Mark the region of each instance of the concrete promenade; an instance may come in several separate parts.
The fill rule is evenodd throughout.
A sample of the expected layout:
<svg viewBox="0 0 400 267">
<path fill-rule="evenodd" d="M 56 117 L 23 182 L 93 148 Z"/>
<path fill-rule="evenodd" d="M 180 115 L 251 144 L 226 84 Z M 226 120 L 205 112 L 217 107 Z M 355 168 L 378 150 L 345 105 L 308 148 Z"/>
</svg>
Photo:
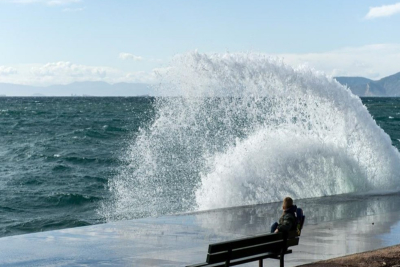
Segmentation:
<svg viewBox="0 0 400 267">
<path fill-rule="evenodd" d="M 269 226 L 279 215 L 280 203 L 258 205 L 178 215 L 117 222 L 91 226 L 0 238 L 0 266 L 182 266 L 205 261 L 208 243 L 261 234 L 269 231 Z M 317 261 L 380 248 L 400 243 L 400 196 L 396 194 L 384 196 L 345 196 L 297 201 L 298 205 L 304 208 L 306 219 L 306 224 L 301 237 L 299 246 L 293 248 L 293 254 L 285 256 L 285 266 L 294 266 Z M 278 261 L 270 259 L 264 261 L 264 266 L 276 266 Z M 257 266 L 256 262 L 242 266 Z"/>
</svg>

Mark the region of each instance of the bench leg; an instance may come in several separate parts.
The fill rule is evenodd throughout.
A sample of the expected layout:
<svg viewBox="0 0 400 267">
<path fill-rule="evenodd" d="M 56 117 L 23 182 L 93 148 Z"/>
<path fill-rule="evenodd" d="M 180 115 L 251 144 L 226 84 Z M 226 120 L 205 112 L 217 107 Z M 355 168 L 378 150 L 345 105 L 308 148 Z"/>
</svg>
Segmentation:
<svg viewBox="0 0 400 267">
<path fill-rule="evenodd" d="M 263 267 L 263 260 L 261 258 L 259 261 L 259 267 Z"/>
<path fill-rule="evenodd" d="M 283 252 L 280 256 L 280 267 L 284 267 L 284 255 Z"/>
</svg>

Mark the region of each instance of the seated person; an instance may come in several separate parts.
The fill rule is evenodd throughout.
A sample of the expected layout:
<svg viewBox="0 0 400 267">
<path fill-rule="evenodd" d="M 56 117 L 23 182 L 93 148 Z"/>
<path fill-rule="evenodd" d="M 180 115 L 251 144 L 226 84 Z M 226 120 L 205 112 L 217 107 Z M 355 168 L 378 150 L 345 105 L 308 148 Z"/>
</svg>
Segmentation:
<svg viewBox="0 0 400 267">
<path fill-rule="evenodd" d="M 293 201 L 291 197 L 286 197 L 283 201 L 282 210 L 283 208 L 283 213 L 279 220 L 279 224 L 278 221 L 271 225 L 271 233 L 284 232 L 292 231 L 297 229 L 297 221 L 295 213 L 297 209 L 297 205 L 293 205 Z"/>
</svg>

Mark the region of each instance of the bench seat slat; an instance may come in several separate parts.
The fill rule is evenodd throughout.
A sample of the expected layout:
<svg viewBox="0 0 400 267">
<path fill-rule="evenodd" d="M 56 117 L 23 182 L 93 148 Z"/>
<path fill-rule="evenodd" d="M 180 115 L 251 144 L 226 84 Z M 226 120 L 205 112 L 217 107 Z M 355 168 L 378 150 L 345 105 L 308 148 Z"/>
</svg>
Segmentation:
<svg viewBox="0 0 400 267">
<path fill-rule="evenodd" d="M 269 252 L 265 253 L 264 253 L 249 257 L 243 258 L 236 260 L 231 261 L 229 266 L 234 266 L 244 264 L 250 262 L 256 261 L 269 258 L 279 258 L 279 255 Z M 202 263 L 200 266 L 199 264 L 186 266 L 187 267 L 199 267 L 203 266 L 212 267 L 225 267 L 225 262 L 220 262 L 218 263 L 210 264 L 206 263 Z M 285 254 L 289 254 L 292 253 L 292 250 L 288 250 Z"/>
<path fill-rule="evenodd" d="M 210 264 L 221 262 L 225 262 L 229 257 L 231 261 L 234 260 L 247 257 L 252 257 L 252 256 L 268 252 L 269 251 L 280 249 L 283 245 L 283 239 L 278 241 L 270 242 L 262 244 L 259 244 L 255 246 L 251 246 L 238 249 L 233 249 L 230 258 L 228 251 L 220 252 L 221 253 L 208 254 L 206 262 Z M 287 240 L 287 247 L 298 245 L 299 241 L 300 240 L 297 238 Z"/>
<path fill-rule="evenodd" d="M 257 255 L 236 260 L 230 262 L 230 266 L 234 266 L 244 264 L 246 263 L 269 258 L 274 258 L 278 257 L 279 258 L 277 255 L 270 252 L 266 253 L 265 253 Z M 217 265 L 211 267 L 221 267 L 225 266 L 224 263 L 220 263 Z M 292 250 L 288 250 L 285 254 L 291 254 L 292 252 Z"/>
<path fill-rule="evenodd" d="M 208 266 L 206 267 L 210 266 L 207 262 L 203 262 L 205 263 L 201 263 L 185 266 L 188 267 L 197 267 Z"/>
<path fill-rule="evenodd" d="M 239 248 L 251 246 L 284 239 L 283 238 L 283 233 L 271 233 L 273 234 L 268 234 L 251 237 L 244 238 L 231 241 L 230 241 L 211 244 L 210 243 L 208 253 L 215 253 L 219 252 L 226 251 L 229 249 L 233 250 Z M 289 239 L 297 237 L 297 235 L 296 231 L 290 231 L 288 234 L 288 239 Z"/>
</svg>

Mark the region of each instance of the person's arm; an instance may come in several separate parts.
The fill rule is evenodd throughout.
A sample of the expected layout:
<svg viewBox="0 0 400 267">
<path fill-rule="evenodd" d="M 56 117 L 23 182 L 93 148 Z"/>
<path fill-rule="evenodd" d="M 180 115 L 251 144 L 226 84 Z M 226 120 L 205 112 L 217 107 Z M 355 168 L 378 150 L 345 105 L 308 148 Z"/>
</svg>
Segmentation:
<svg viewBox="0 0 400 267">
<path fill-rule="evenodd" d="M 283 220 L 282 224 L 279 224 L 277 228 L 278 231 L 281 232 L 289 232 L 292 227 L 294 223 L 294 218 L 291 216 L 285 216 L 283 219 Z"/>
</svg>

